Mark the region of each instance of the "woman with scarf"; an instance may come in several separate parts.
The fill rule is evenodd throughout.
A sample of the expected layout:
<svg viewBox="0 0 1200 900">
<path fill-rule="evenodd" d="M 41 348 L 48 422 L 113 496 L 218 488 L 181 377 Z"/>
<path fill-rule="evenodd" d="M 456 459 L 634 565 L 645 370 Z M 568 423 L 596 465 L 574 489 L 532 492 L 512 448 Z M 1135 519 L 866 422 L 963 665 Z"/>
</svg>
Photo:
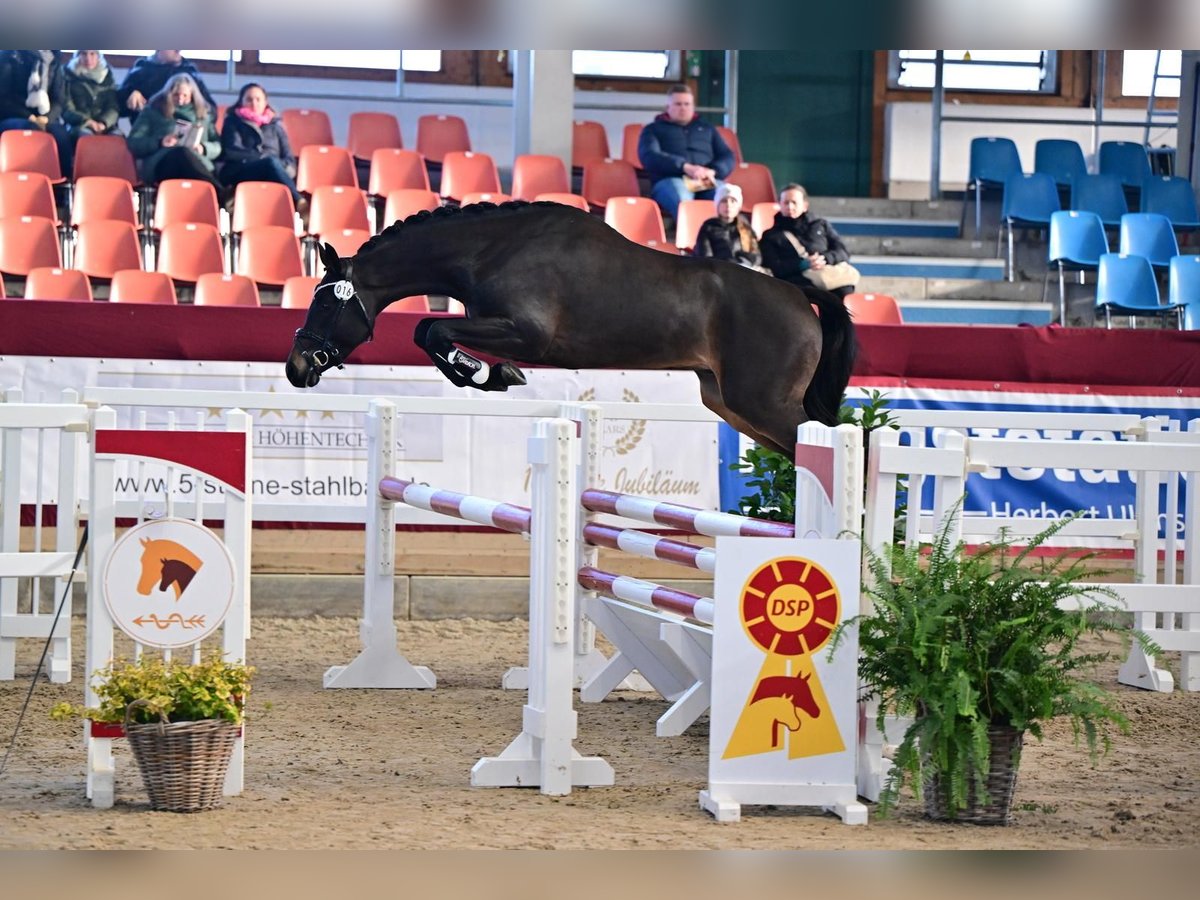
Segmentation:
<svg viewBox="0 0 1200 900">
<path fill-rule="evenodd" d="M 715 195 L 717 216 L 707 220 L 700 226 L 692 256 L 729 260 L 753 268 L 760 268 L 761 256 L 757 240 L 746 218 L 740 214 L 743 202 L 741 187 L 724 181 L 717 189 Z"/>
<path fill-rule="evenodd" d="M 221 176 L 226 183 L 233 186 L 246 181 L 264 181 L 284 184 L 290 192 L 298 209 L 303 205 L 295 184 L 296 159 L 292 152 L 288 137 L 260 84 L 248 83 L 241 90 L 233 108 L 228 111 L 222 128 L 221 141 L 223 150 Z"/>
<path fill-rule="evenodd" d="M 215 162 L 221 151 L 221 144 L 212 120 L 209 107 L 190 75 L 181 74 L 172 77 L 161 91 L 152 96 L 137 119 L 128 137 L 129 148 L 142 167 L 142 178 L 150 184 L 167 179 L 189 179 L 209 182 L 216 189 L 221 203 L 228 206 L 233 194 L 215 174 Z"/>
<path fill-rule="evenodd" d="M 64 103 L 63 119 L 74 140 L 84 134 L 107 134 L 116 127 L 119 115 L 116 86 L 112 73 L 103 54 L 97 50 L 77 50 L 65 68 Z"/>
</svg>

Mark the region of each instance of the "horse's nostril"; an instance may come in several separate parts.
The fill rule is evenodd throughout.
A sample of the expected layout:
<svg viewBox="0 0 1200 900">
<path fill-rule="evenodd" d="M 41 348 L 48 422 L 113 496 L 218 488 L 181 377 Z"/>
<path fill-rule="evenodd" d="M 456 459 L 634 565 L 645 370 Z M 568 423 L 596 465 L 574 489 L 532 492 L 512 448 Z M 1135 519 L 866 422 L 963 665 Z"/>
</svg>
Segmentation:
<svg viewBox="0 0 1200 900">
<path fill-rule="evenodd" d="M 315 387 L 319 381 L 321 376 L 315 367 L 309 369 L 306 380 L 306 387 Z"/>
</svg>

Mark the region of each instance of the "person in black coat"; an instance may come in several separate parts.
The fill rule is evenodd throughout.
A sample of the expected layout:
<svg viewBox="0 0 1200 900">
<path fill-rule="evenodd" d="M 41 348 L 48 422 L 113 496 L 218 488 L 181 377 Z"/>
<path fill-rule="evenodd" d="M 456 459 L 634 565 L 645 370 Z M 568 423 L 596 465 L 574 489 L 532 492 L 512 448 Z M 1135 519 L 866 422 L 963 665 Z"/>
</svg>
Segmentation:
<svg viewBox="0 0 1200 900">
<path fill-rule="evenodd" d="M 849 261 L 850 254 L 839 234 L 827 220 L 809 215 L 808 195 L 804 187 L 791 182 L 783 188 L 780 194 L 780 212 L 776 214 L 774 225 L 763 234 L 760 243 L 764 264 L 775 276 L 789 281 L 801 287 L 810 287 L 813 283 L 804 276 L 805 271 Z M 843 297 L 855 290 L 852 286 L 833 289 L 833 293 Z"/>
<path fill-rule="evenodd" d="M 118 102 L 122 112 L 133 123 L 149 98 L 160 92 L 172 77 L 179 74 L 189 75 L 193 79 L 209 108 L 215 111 L 217 104 L 193 62 L 182 57 L 180 50 L 157 50 L 150 56 L 138 59 L 127 73 L 118 90 Z"/>
<path fill-rule="evenodd" d="M 750 267 L 756 268 L 761 265 L 762 259 L 757 240 L 748 220 L 740 213 L 742 206 L 742 192 L 739 186 L 724 182 L 715 192 L 717 216 L 707 220 L 700 226 L 692 256 L 728 260 Z"/>
<path fill-rule="evenodd" d="M 221 178 L 230 186 L 246 181 L 265 181 L 281 183 L 288 187 L 295 204 L 300 205 L 301 198 L 296 186 L 296 162 L 286 132 L 272 107 L 262 86 L 255 83 L 247 83 L 241 90 L 234 106 L 228 111 L 221 132 L 222 156 Z"/>
<path fill-rule="evenodd" d="M 53 136 L 57 146 L 60 168 L 63 174 L 70 178 L 73 162 L 73 145 L 63 120 L 64 79 L 57 50 L 2 50 L 0 54 L 0 131 L 26 129 L 45 131 Z"/>
</svg>

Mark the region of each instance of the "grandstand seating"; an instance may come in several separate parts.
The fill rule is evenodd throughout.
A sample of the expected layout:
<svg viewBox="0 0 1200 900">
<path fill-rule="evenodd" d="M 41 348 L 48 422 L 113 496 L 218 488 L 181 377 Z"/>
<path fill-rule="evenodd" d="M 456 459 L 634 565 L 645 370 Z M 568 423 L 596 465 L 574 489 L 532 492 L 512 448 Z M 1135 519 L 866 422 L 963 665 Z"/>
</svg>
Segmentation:
<svg viewBox="0 0 1200 900">
<path fill-rule="evenodd" d="M 1176 314 L 1176 308 L 1162 305 L 1156 278 L 1150 261 L 1143 256 L 1114 253 L 1106 253 L 1100 259 L 1096 299 L 1096 309 L 1104 311 L 1106 327 L 1112 328 L 1112 312 L 1131 317 L 1146 316 L 1160 318 L 1169 314 Z"/>
<path fill-rule="evenodd" d="M 376 150 L 383 149 L 403 149 L 403 144 L 400 126 L 396 117 L 390 113 L 374 111 L 357 111 L 350 114 L 348 130 L 347 148 L 355 159 L 371 162 Z"/>
<path fill-rule="evenodd" d="M 119 135 L 82 135 L 76 144 L 73 168 L 73 176 L 76 182 L 86 176 L 105 176 L 119 178 L 126 181 L 132 186 L 137 187 L 141 182 L 133 155 L 129 150 L 125 138 Z"/>
<path fill-rule="evenodd" d="M 1005 182 L 1002 204 L 1001 219 L 1007 231 L 1007 264 L 1008 280 L 1013 281 L 1015 277 L 1014 246 L 1013 231 L 1017 228 L 1030 228 L 1049 229 L 1051 214 L 1060 209 L 1059 197 L 1053 177 L 1043 173 L 1013 173 Z"/>
<path fill-rule="evenodd" d="M 428 163 L 443 165 L 446 153 L 471 151 L 472 147 L 466 122 L 461 117 L 451 115 L 439 114 L 419 116 L 416 147 Z"/>
<path fill-rule="evenodd" d="M 430 190 L 430 181 L 423 157 L 417 151 L 392 148 L 379 148 L 372 154 L 368 185 L 368 193 L 373 196 L 386 198 L 391 192 L 402 188 Z"/>
<path fill-rule="evenodd" d="M 1170 261 L 1168 281 L 1168 305 L 1185 308 L 1184 327 L 1190 329 L 1200 328 L 1200 319 L 1196 318 L 1200 310 L 1200 255 L 1177 255 Z"/>
<path fill-rule="evenodd" d="M 570 193 L 552 192 L 538 194 L 533 199 L 538 202 L 553 202 L 578 208 L 586 212 L 590 212 L 590 207 L 587 201 L 582 195 Z"/>
<path fill-rule="evenodd" d="M 648 198 L 628 196 L 626 197 L 610 197 L 605 208 L 605 222 L 627 238 L 643 245 L 652 240 L 662 246 L 655 249 L 667 249 L 662 214 L 656 202 Z M 670 252 L 678 252 L 674 247 L 669 247 Z"/>
<path fill-rule="evenodd" d="M 283 284 L 280 307 L 290 309 L 308 309 L 311 305 L 314 292 L 321 278 L 315 276 L 295 275 L 286 279 Z"/>
<path fill-rule="evenodd" d="M 305 108 L 293 108 L 281 110 L 281 124 L 287 133 L 293 152 L 299 156 L 302 149 L 311 145 L 323 145 L 327 146 L 335 144 L 331 122 L 328 114 L 322 110 Z"/>
<path fill-rule="evenodd" d="M 1121 217 L 1129 211 L 1126 198 L 1119 181 L 1116 176 L 1105 174 L 1079 176 L 1072 185 L 1070 205 L 1071 209 L 1096 213 L 1106 227 L 1115 228 L 1119 226 Z"/>
<path fill-rule="evenodd" d="M 369 219 L 366 198 L 363 192 L 359 189 L 342 185 L 324 185 L 313 190 L 307 231 L 309 235 L 320 236 L 332 231 L 347 229 L 359 229 L 370 232 L 371 226 Z"/>
<path fill-rule="evenodd" d="M 442 161 L 442 175 L 440 189 L 441 196 L 458 201 L 462 199 L 465 194 L 479 192 L 498 194 L 502 192 L 496 166 L 491 156 L 483 153 L 453 151 L 445 154 Z"/>
<path fill-rule="evenodd" d="M 320 241 L 330 243 L 340 256 L 346 258 L 353 257 L 358 251 L 360 247 L 372 237 L 371 232 L 365 229 L 351 228 L 334 229 L 321 233 Z M 320 264 L 319 256 L 314 264 L 311 257 L 307 268 L 315 274 L 323 274 L 323 268 Z"/>
<path fill-rule="evenodd" d="M 72 266 L 94 279 L 111 279 L 121 270 L 142 268 L 144 264 L 142 250 L 137 231 L 131 222 L 112 219 L 96 219 L 83 222 L 77 226 L 72 253 Z"/>
<path fill-rule="evenodd" d="M 422 210 L 433 210 L 441 207 L 440 199 L 436 193 L 427 189 L 419 189 L 403 188 L 390 191 L 387 195 L 382 222 L 384 227 L 396 221 L 401 220 Z"/>
<path fill-rule="evenodd" d="M 58 224 L 58 212 L 51 183 L 48 177 L 38 172 L 16 171 L 2 171 L 0 175 L 0 218 L 10 218 L 24 216 L 35 216 L 49 219 Z"/>
<path fill-rule="evenodd" d="M 425 313 L 430 312 L 431 308 L 428 295 L 417 295 L 401 298 L 393 302 L 384 308 L 383 312 L 421 312 Z"/>
<path fill-rule="evenodd" d="M 1167 270 L 1170 260 L 1179 253 L 1179 247 L 1169 219 L 1157 213 L 1129 213 L 1121 217 L 1119 233 L 1119 252 L 1123 255 L 1137 255 L 1147 258 L 1155 269 Z"/>
<path fill-rule="evenodd" d="M 292 228 L 295 223 L 295 208 L 291 193 L 285 185 L 275 182 L 246 181 L 236 185 L 230 231 L 237 234 L 249 227 L 261 225 L 273 225 Z"/>
<path fill-rule="evenodd" d="M 622 159 L 636 169 L 642 169 L 638 152 L 638 145 L 643 127 L 642 123 L 629 123 L 624 126 L 622 134 Z"/>
<path fill-rule="evenodd" d="M 177 298 L 173 280 L 165 273 L 130 269 L 116 272 L 113 277 L 109 293 L 109 302 L 122 303 L 142 303 L 177 304 Z"/>
<path fill-rule="evenodd" d="M 325 185 L 343 185 L 358 188 L 358 181 L 353 159 L 349 151 L 340 147 L 324 145 L 309 145 L 300 150 L 296 183 L 299 191 L 310 195 L 316 188 Z"/>
<path fill-rule="evenodd" d="M 1187 179 L 1176 176 L 1153 176 L 1143 183 L 1140 208 L 1142 212 L 1157 213 L 1166 216 L 1177 231 L 1192 231 L 1200 228 L 1200 212 L 1197 208 L 1195 193 L 1191 182 Z"/>
<path fill-rule="evenodd" d="M 572 160 L 572 168 L 581 171 L 586 162 L 610 157 L 609 145 L 606 130 L 601 123 L 593 121 L 577 121 L 573 121 Z"/>
<path fill-rule="evenodd" d="M 258 289 L 254 281 L 242 275 L 218 273 L 206 273 L 197 280 L 194 299 L 194 304 L 198 306 L 233 306 L 256 307 L 261 305 Z"/>
<path fill-rule="evenodd" d="M 71 224 L 76 227 L 85 222 L 109 220 L 122 221 L 137 227 L 138 219 L 132 185 L 125 179 L 113 176 L 93 175 L 76 178 L 70 214 Z"/>
<path fill-rule="evenodd" d="M 215 272 L 220 274 L 224 269 L 224 257 L 220 235 L 216 226 L 204 223 L 184 222 L 175 222 L 165 226 L 161 231 L 157 254 L 156 270 L 171 276 L 175 282 L 195 283 L 202 274 Z"/>
<path fill-rule="evenodd" d="M 523 154 L 516 157 L 513 163 L 511 197 L 517 200 L 532 200 L 537 194 L 549 192 L 568 193 L 570 189 L 570 178 L 566 167 L 559 157 L 550 155 L 530 154 Z"/>
<path fill-rule="evenodd" d="M 292 229 L 279 226 L 256 226 L 242 231 L 236 261 L 235 272 L 251 278 L 260 285 L 281 286 L 292 276 L 304 274 L 299 240 Z"/>
<path fill-rule="evenodd" d="M 1079 143 L 1073 140 L 1053 139 L 1039 139 L 1035 145 L 1034 172 L 1050 175 L 1058 187 L 1070 187 L 1078 177 L 1088 174 L 1085 157 Z"/>
<path fill-rule="evenodd" d="M 764 164 L 748 162 L 737 164 L 727 178 L 726 182 L 740 186 L 743 193 L 743 205 L 752 208 L 754 204 L 762 202 L 771 202 L 779 199 L 770 169 Z"/>
<path fill-rule="evenodd" d="M 903 324 L 903 318 L 895 298 L 889 294 L 852 292 L 842 299 L 855 324 Z"/>
<path fill-rule="evenodd" d="M 761 202 L 748 206 L 751 211 L 751 227 L 757 237 L 761 238 L 764 232 L 774 225 L 774 217 L 780 210 L 778 202 L 773 200 L 768 202 Z"/>
<path fill-rule="evenodd" d="M 56 140 L 50 133 L 35 129 L 14 129 L 0 133 L 0 172 L 20 171 L 41 173 L 47 177 L 53 185 L 64 182 L 65 178 L 61 169 Z"/>
<path fill-rule="evenodd" d="M 694 248 L 699 230 L 705 221 L 716 216 L 716 204 L 711 200 L 689 200 L 681 202 L 678 209 L 675 234 L 675 244 L 678 249 L 689 252 Z"/>
<path fill-rule="evenodd" d="M 159 182 L 154 207 L 152 223 L 154 230 L 161 232 L 167 225 L 184 222 L 208 224 L 220 228 L 219 205 L 216 191 L 211 182 L 187 179 L 169 179 Z"/>
<path fill-rule="evenodd" d="M 1022 167 L 1018 150 L 1014 141 L 1003 137 L 975 137 L 970 144 L 970 152 L 968 178 L 968 188 L 974 190 L 975 237 L 978 238 L 981 226 L 981 190 L 990 187 L 997 188 L 1003 186 L 1010 175 L 1022 173 Z"/>
<path fill-rule="evenodd" d="M 1061 210 L 1052 213 L 1050 220 L 1047 259 L 1048 270 L 1044 279 L 1042 297 L 1044 302 L 1051 269 L 1056 268 L 1059 276 L 1059 324 L 1066 325 L 1065 271 L 1078 272 L 1082 281 L 1084 271 L 1098 271 L 1100 257 L 1110 250 L 1102 221 L 1095 213 L 1078 210 Z"/>
<path fill-rule="evenodd" d="M 460 206 L 469 206 L 476 203 L 485 202 L 500 204 L 515 199 L 504 192 L 474 191 L 463 195 L 460 202 Z"/>
<path fill-rule="evenodd" d="M 727 145 L 733 152 L 736 164 L 740 164 L 745 161 L 740 144 L 739 138 L 734 130 L 722 125 L 717 125 L 715 128 Z"/>
<path fill-rule="evenodd" d="M 1143 144 L 1126 141 L 1105 141 L 1100 144 L 1098 156 L 1098 170 L 1100 174 L 1115 175 L 1125 189 L 1132 189 L 1140 192 L 1143 182 L 1152 176 L 1148 153 Z"/>
<path fill-rule="evenodd" d="M 27 275 L 24 293 L 25 299 L 48 300 L 68 300 L 91 301 L 93 296 L 88 276 L 81 271 L 54 267 L 39 267 L 31 270 Z"/>
<path fill-rule="evenodd" d="M 59 238 L 54 222 L 48 218 L 37 216 L 19 216 L 0 219 L 0 273 L 22 276 L 26 276 L 32 269 L 41 267 L 62 268 L 62 259 Z"/>
<path fill-rule="evenodd" d="M 625 160 L 605 159 L 586 163 L 584 167 L 581 193 L 594 210 L 602 210 L 606 208 L 609 198 L 617 196 L 638 196 L 640 192 L 636 170 Z"/>
</svg>

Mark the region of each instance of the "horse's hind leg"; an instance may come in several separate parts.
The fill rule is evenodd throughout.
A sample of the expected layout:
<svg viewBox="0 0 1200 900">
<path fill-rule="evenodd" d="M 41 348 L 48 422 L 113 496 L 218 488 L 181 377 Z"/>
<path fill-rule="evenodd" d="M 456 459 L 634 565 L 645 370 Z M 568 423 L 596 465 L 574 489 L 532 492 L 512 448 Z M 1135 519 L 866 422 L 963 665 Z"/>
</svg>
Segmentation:
<svg viewBox="0 0 1200 900">
<path fill-rule="evenodd" d="M 511 321 L 500 319 L 448 319 L 426 318 L 419 323 L 413 337 L 416 344 L 425 350 L 439 370 L 455 385 L 461 387 L 468 386 L 487 391 L 506 391 L 510 385 L 522 385 L 527 381 L 518 367 L 507 361 L 491 365 L 458 348 L 455 344 L 460 343 L 493 355 L 527 355 L 528 340 L 519 334 Z"/>
<path fill-rule="evenodd" d="M 756 428 L 747 420 L 733 411 L 725 404 L 720 387 L 715 375 L 709 371 L 698 371 L 697 375 L 700 382 L 702 403 L 734 428 L 761 444 L 782 453 L 789 458 L 794 457 L 794 445 L 790 449 L 782 446 L 770 437 Z"/>
</svg>

